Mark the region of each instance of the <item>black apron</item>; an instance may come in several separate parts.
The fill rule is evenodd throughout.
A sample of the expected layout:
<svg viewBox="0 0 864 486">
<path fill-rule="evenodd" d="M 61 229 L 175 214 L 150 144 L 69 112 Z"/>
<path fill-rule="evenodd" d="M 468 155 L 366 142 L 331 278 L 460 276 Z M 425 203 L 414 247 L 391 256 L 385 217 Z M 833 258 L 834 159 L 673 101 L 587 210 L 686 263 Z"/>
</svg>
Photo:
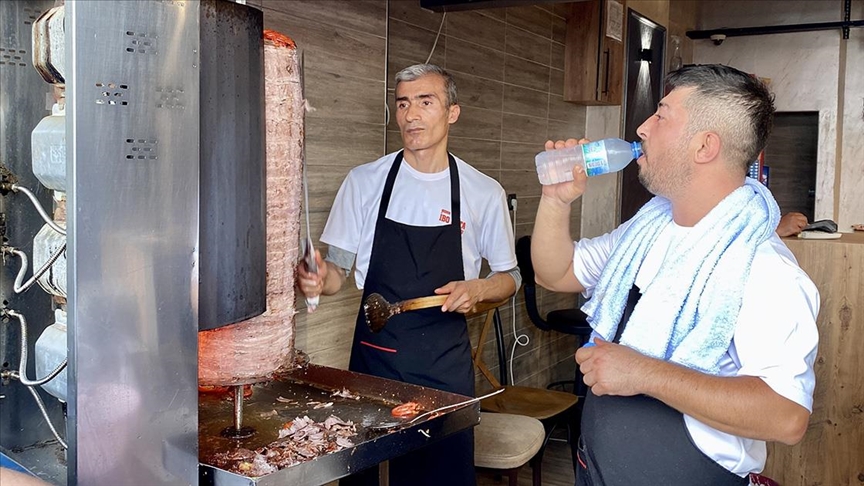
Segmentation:
<svg viewBox="0 0 864 486">
<path fill-rule="evenodd" d="M 440 307 L 408 312 L 391 317 L 383 330 L 376 334 L 369 331 L 361 305 L 357 318 L 350 362 L 350 370 L 474 397 L 474 376 L 467 325 L 464 315 L 453 312 L 441 312 Z M 369 266 L 364 284 L 363 301 L 373 292 L 380 293 L 388 302 L 433 295 L 435 289 L 451 281 L 464 281 L 461 235 L 460 189 L 457 165 L 453 156 L 448 154 L 451 198 L 451 221 L 444 226 L 426 227 L 409 226 L 385 218 L 396 177 L 404 156 L 399 151 L 388 174 L 379 208 Z M 419 450 L 390 461 L 390 482 L 391 486 L 412 485 L 435 485 L 458 486 L 475 484 L 473 430 L 469 429 L 433 443 Z M 341 485 L 378 485 L 378 468 L 372 468 L 339 481 Z"/>
<path fill-rule="evenodd" d="M 625 486 L 646 485 L 681 486 L 685 485 L 714 486 L 747 486 L 749 479 L 730 472 L 699 450 L 693 442 L 686 427 L 683 414 L 654 398 L 642 395 L 628 397 L 616 396 L 597 396 L 588 391 L 582 416 L 581 431 L 577 454 L 576 486 Z M 634 285 L 629 294 L 627 305 L 614 339 L 617 344 L 641 293 Z"/>
</svg>

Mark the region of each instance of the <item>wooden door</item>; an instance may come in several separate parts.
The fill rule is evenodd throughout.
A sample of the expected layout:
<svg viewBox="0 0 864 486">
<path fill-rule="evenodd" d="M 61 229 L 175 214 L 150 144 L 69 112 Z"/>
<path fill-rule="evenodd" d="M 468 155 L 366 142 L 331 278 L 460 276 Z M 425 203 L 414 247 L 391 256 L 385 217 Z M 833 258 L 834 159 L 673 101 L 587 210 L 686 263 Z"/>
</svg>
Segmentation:
<svg viewBox="0 0 864 486">
<path fill-rule="evenodd" d="M 813 221 L 815 204 L 816 166 L 818 143 L 818 112 L 782 112 L 775 115 L 774 127 L 764 152 L 764 164 L 768 169 L 768 186 L 777 201 L 782 214 L 793 211 L 805 214 L 809 221 Z"/>
<path fill-rule="evenodd" d="M 624 106 L 624 138 L 629 141 L 639 141 L 636 130 L 647 118 L 653 114 L 663 94 L 663 85 L 665 50 L 665 28 L 651 21 L 628 8 L 627 23 L 627 56 L 625 68 L 626 96 Z M 653 196 L 641 183 L 638 178 L 639 167 L 634 161 L 624 169 L 622 177 L 621 210 L 621 222 L 628 220 Z M 648 52 L 642 52 L 647 45 Z"/>
</svg>

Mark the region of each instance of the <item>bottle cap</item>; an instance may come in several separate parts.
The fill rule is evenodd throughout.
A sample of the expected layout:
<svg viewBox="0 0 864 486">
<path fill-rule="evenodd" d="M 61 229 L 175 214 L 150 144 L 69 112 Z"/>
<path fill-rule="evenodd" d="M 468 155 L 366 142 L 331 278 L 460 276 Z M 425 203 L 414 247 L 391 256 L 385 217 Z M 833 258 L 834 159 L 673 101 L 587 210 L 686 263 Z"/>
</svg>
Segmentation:
<svg viewBox="0 0 864 486">
<path fill-rule="evenodd" d="M 634 159 L 638 159 L 639 157 L 643 155 L 642 144 L 641 142 L 632 142 L 631 145 L 631 149 L 633 156 Z"/>
</svg>

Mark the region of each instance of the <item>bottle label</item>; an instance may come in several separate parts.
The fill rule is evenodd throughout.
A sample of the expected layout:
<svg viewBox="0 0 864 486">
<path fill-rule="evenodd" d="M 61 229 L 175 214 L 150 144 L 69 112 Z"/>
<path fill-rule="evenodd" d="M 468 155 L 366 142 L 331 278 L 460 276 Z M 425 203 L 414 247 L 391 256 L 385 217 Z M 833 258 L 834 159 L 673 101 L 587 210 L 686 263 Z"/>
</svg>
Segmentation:
<svg viewBox="0 0 864 486">
<path fill-rule="evenodd" d="M 601 140 L 582 145 L 583 157 L 587 176 L 594 176 L 604 174 L 609 172 L 609 167 L 605 142 Z"/>
</svg>

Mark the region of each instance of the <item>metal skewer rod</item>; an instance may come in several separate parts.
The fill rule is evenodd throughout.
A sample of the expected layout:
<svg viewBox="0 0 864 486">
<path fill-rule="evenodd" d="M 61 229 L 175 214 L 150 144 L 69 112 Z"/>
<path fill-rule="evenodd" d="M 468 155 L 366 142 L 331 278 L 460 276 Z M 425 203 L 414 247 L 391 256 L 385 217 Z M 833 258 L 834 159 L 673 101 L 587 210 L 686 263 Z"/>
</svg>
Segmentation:
<svg viewBox="0 0 864 486">
<path fill-rule="evenodd" d="M 233 387 L 234 395 L 234 421 L 233 426 L 229 426 L 221 431 L 221 436 L 236 440 L 248 438 L 257 432 L 254 428 L 248 426 L 244 427 L 242 421 L 243 421 L 244 389 L 244 385 L 236 385 Z"/>
<path fill-rule="evenodd" d="M 244 397 L 243 396 L 243 385 L 235 385 L 234 404 L 234 422 L 235 430 L 239 433 L 242 428 L 243 404 Z"/>
</svg>

